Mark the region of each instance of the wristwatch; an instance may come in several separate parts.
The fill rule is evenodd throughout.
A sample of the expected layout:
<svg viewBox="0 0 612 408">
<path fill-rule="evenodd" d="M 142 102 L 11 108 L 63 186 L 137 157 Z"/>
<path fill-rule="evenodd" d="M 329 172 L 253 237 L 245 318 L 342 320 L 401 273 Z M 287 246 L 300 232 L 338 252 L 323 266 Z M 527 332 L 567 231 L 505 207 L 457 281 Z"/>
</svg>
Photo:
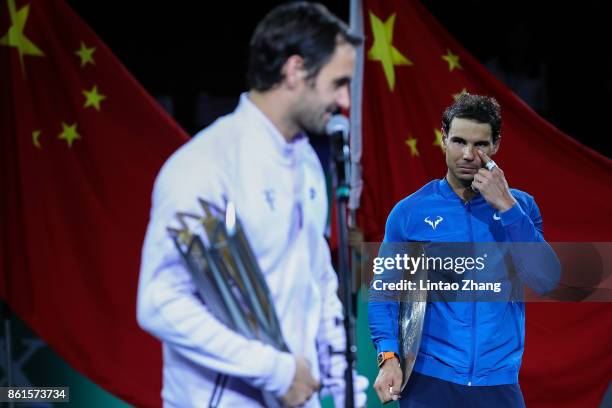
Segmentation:
<svg viewBox="0 0 612 408">
<path fill-rule="evenodd" d="M 398 358 L 399 361 L 399 359 L 396 353 L 392 352 L 379 352 L 377 356 L 377 362 L 379 369 L 385 361 L 390 359 L 393 358 Z"/>
</svg>

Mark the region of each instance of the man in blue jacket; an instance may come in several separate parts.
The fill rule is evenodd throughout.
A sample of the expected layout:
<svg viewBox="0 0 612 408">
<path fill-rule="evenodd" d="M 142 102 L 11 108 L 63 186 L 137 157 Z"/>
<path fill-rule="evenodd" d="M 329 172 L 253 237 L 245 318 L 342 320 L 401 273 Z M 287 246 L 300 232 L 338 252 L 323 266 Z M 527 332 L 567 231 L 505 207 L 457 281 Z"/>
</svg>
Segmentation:
<svg viewBox="0 0 612 408">
<path fill-rule="evenodd" d="M 522 295 L 522 285 L 526 284 L 539 293 L 548 292 L 556 286 L 559 276 L 558 261 L 542 236 L 542 218 L 533 197 L 524 192 L 509 188 L 503 172 L 490 158 L 500 149 L 501 108 L 493 97 L 464 94 L 444 112 L 442 120 L 443 145 L 448 169 L 445 179 L 432 181 L 398 203 L 391 212 L 386 225 L 384 243 L 419 242 L 448 242 L 507 243 L 518 247 L 512 254 L 510 265 L 502 261 L 496 266 L 497 272 L 518 283 L 514 285 Z M 525 407 L 518 381 L 518 374 L 524 347 L 524 304 L 515 296 L 499 302 L 428 302 L 419 352 L 409 381 L 400 397 L 402 374 L 399 364 L 398 321 L 399 304 L 395 302 L 370 301 L 368 313 L 372 339 L 377 350 L 380 371 L 374 386 L 382 403 L 400 398 L 400 407 Z M 543 257 L 552 267 L 535 267 L 532 259 L 517 243 L 539 243 L 533 245 L 545 248 Z"/>
</svg>

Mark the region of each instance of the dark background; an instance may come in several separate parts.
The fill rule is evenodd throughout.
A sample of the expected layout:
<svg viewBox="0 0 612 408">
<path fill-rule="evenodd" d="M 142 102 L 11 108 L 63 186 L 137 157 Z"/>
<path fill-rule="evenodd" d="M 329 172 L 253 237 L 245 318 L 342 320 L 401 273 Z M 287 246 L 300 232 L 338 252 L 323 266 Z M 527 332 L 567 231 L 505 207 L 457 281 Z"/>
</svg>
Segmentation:
<svg viewBox="0 0 612 408">
<path fill-rule="evenodd" d="M 425 6 L 470 53 L 487 66 L 547 120 L 571 136 L 607 156 L 612 158 L 612 150 L 608 134 L 612 87 L 612 52 L 608 32 L 607 8 L 602 1 L 584 0 L 580 2 L 500 2 L 480 0 L 448 1 L 422 0 Z M 255 5 L 245 2 L 132 2 L 112 0 L 98 2 L 70 0 L 69 4 L 86 21 L 144 86 L 177 120 L 192 135 L 218 116 L 232 110 L 241 91 L 246 89 L 245 73 L 249 39 L 258 20 L 279 1 L 257 1 Z M 348 22 L 349 0 L 341 1 L 321 1 L 334 13 Z"/>
</svg>

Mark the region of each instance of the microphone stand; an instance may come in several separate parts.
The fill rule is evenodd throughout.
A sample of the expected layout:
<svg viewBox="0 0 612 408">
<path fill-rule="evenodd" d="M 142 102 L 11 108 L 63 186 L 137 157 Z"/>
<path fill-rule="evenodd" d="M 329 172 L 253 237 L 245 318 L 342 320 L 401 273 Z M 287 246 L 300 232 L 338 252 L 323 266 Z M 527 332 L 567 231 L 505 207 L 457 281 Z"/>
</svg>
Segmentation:
<svg viewBox="0 0 612 408">
<path fill-rule="evenodd" d="M 345 356 L 347 363 L 345 374 L 345 408 L 354 408 L 353 370 L 356 348 L 354 338 L 354 331 L 355 321 L 352 292 L 353 285 L 349 265 L 348 231 L 347 226 L 347 205 L 349 198 L 349 191 L 350 153 L 348 143 L 348 137 L 341 132 L 336 132 L 330 136 L 331 145 L 332 171 L 336 194 L 335 195 L 338 226 L 338 268 L 340 279 L 342 283 L 342 298 L 344 313 L 344 326 L 346 334 L 346 343 Z"/>
</svg>

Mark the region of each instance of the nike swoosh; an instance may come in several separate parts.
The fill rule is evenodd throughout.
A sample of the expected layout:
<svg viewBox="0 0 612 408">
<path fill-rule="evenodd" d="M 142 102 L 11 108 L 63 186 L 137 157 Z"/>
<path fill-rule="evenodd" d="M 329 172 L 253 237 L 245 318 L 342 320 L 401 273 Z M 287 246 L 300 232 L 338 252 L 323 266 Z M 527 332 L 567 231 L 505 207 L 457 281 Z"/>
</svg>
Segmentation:
<svg viewBox="0 0 612 408">
<path fill-rule="evenodd" d="M 494 213 L 493 215 L 493 219 L 497 221 L 499 221 L 501 218 L 496 214 L 498 213 Z"/>
</svg>

